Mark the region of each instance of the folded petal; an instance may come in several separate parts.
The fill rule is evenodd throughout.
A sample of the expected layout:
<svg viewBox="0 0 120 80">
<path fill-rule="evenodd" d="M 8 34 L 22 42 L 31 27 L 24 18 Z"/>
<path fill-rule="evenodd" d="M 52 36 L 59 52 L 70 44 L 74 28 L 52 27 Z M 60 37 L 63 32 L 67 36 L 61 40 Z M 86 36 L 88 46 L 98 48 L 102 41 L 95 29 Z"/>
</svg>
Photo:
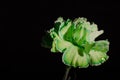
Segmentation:
<svg viewBox="0 0 120 80">
<path fill-rule="evenodd" d="M 70 42 L 73 42 L 73 38 L 72 37 L 75 25 L 74 27 L 73 23 L 70 28 L 69 26 L 69 28 L 64 35 L 64 39 Z"/>
<path fill-rule="evenodd" d="M 58 50 L 56 48 L 55 41 L 53 41 L 52 45 L 51 52 L 58 52 Z"/>
<path fill-rule="evenodd" d="M 72 23 L 69 19 L 65 22 L 67 23 L 62 23 L 61 25 L 63 26 L 60 26 L 59 31 L 59 36 L 62 38 L 64 38 L 65 33 L 66 33 L 71 26 L 72 24 Z"/>
<path fill-rule="evenodd" d="M 109 42 L 106 40 L 99 40 L 101 41 L 96 41 L 94 45 L 89 53 L 91 60 L 91 65 L 99 65 L 104 62 L 108 59 L 108 57 L 106 53 L 108 52 L 109 48 Z"/>
<path fill-rule="evenodd" d="M 91 50 L 89 54 L 90 56 L 90 63 L 92 66 L 96 66 L 101 65 L 101 63 L 105 62 L 108 58 L 108 55 L 107 57 L 106 53 L 99 51 Z"/>
<path fill-rule="evenodd" d="M 103 34 L 104 31 L 102 30 L 98 31 L 90 32 L 92 33 L 88 34 L 87 41 L 90 42 L 94 42 L 97 37 L 102 34 Z"/>
<path fill-rule="evenodd" d="M 107 40 L 98 40 L 100 41 L 96 41 L 92 49 L 97 51 L 101 51 L 102 52 L 107 53 L 109 49 L 109 41 Z"/>
<path fill-rule="evenodd" d="M 69 66 L 77 67 L 82 68 L 87 68 L 89 65 L 89 56 L 86 54 L 82 52 L 84 51 L 80 51 L 78 47 L 74 46 L 69 47 L 67 50 L 66 49 L 62 57 L 62 59 L 63 63 Z"/>
<path fill-rule="evenodd" d="M 72 44 L 69 42 L 62 39 L 59 39 L 59 38 L 55 40 L 56 49 L 61 52 L 64 52 L 65 49 L 69 48 Z"/>
<path fill-rule="evenodd" d="M 85 28 L 83 27 L 77 27 L 73 32 L 73 40 L 75 41 L 72 41 L 78 45 L 81 45 L 83 42 L 84 44 L 84 42 L 86 38 L 86 33 L 87 33 Z"/>
</svg>

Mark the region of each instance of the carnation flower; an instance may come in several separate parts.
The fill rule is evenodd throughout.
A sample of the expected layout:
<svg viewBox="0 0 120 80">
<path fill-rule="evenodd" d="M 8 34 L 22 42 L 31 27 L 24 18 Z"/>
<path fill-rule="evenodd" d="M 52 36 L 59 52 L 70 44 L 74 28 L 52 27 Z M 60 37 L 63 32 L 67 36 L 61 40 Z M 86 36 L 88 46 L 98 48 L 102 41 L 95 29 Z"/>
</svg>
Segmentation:
<svg viewBox="0 0 120 80">
<path fill-rule="evenodd" d="M 108 52 L 109 48 L 109 41 L 107 40 L 100 40 L 96 41 L 95 39 L 105 31 L 101 30 L 98 30 L 98 28 L 96 24 L 88 22 L 86 18 L 77 18 L 73 21 L 69 19 L 65 20 L 61 17 L 59 17 L 55 22 L 55 24 L 53 28 L 48 31 L 48 32 L 52 39 L 51 52 L 58 52 L 63 53 L 62 56 L 62 62 L 66 65 L 71 66 L 76 68 L 77 67 L 82 68 L 86 68 L 90 65 L 92 66 L 96 66 L 100 65 L 106 61 L 109 57 L 106 53 Z M 47 43 L 49 43 L 48 41 Z"/>
</svg>

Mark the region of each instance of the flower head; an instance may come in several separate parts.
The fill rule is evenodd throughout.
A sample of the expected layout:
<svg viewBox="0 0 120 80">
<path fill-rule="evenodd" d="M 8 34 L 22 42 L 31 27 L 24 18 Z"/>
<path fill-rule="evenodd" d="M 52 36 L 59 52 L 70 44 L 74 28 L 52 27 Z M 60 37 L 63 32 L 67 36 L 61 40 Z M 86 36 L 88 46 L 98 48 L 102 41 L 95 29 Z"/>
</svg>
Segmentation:
<svg viewBox="0 0 120 80">
<path fill-rule="evenodd" d="M 109 48 L 109 41 L 107 40 L 103 40 L 95 41 L 96 38 L 103 33 L 103 30 L 98 31 L 98 28 L 96 24 L 88 22 L 86 18 L 77 18 L 73 21 L 69 19 L 66 20 L 66 21 L 61 17 L 59 17 L 55 22 L 55 26 L 51 29 L 50 29 L 49 33 L 53 41 L 52 42 L 51 52 L 59 52 L 63 53 L 62 58 L 63 63 L 69 66 L 75 67 L 86 68 L 90 65 L 95 66 L 97 66 L 104 62 L 108 59 L 108 55 L 106 53 L 108 52 Z"/>
</svg>

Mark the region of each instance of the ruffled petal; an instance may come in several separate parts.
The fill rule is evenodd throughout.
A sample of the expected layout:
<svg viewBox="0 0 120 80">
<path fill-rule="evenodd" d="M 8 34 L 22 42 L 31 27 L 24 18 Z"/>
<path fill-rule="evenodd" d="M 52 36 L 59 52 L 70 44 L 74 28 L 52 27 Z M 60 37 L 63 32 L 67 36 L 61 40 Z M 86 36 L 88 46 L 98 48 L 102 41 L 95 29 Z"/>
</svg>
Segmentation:
<svg viewBox="0 0 120 80">
<path fill-rule="evenodd" d="M 52 45 L 51 52 L 58 52 L 58 50 L 56 48 L 55 41 L 53 41 Z"/>
<path fill-rule="evenodd" d="M 90 56 L 90 63 L 92 66 L 96 66 L 100 65 L 104 62 L 109 58 L 106 54 L 106 53 L 98 51 L 92 50 L 91 50 L 89 54 Z"/>
<path fill-rule="evenodd" d="M 88 36 L 86 37 L 86 41 L 90 42 L 90 43 L 95 41 L 96 38 L 102 34 L 103 34 L 104 31 L 102 30 L 98 31 L 91 32 L 89 35 L 88 33 Z"/>
<path fill-rule="evenodd" d="M 63 63 L 69 66 L 77 67 L 82 68 L 87 68 L 89 65 L 89 56 L 87 54 L 83 53 L 82 54 L 82 50 L 81 52 L 78 47 L 74 46 L 69 47 L 67 50 L 66 49 L 62 57 L 62 59 Z"/>
<path fill-rule="evenodd" d="M 109 51 L 109 44 L 110 44 L 108 40 L 98 40 L 100 41 L 96 41 L 94 46 L 92 48 L 93 50 L 100 51 L 106 53 Z"/>
<path fill-rule="evenodd" d="M 56 39 L 55 41 L 56 49 L 60 52 L 64 52 L 65 50 L 65 49 L 69 48 L 72 44 L 70 42 L 60 39 Z"/>
<path fill-rule="evenodd" d="M 59 33 L 58 33 L 61 38 L 64 38 L 64 36 L 70 27 L 71 27 L 72 23 L 69 19 L 68 19 L 65 24 L 64 22 L 60 25 L 63 25 L 59 27 Z"/>
<path fill-rule="evenodd" d="M 94 45 L 91 49 L 89 53 L 91 61 L 91 65 L 99 65 L 104 62 L 108 59 L 108 55 L 106 53 L 108 52 L 109 48 L 109 42 L 106 40 L 99 40 L 101 41 L 96 41 Z"/>
</svg>

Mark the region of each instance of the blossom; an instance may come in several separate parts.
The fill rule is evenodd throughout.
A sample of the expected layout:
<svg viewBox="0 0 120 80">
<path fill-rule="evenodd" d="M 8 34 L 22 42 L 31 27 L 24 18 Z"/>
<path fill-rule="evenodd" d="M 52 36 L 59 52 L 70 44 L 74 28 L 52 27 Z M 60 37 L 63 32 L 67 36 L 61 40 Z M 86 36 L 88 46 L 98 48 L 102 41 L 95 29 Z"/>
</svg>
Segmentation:
<svg viewBox="0 0 120 80">
<path fill-rule="evenodd" d="M 109 51 L 109 41 L 107 40 L 100 40 L 96 41 L 95 39 L 105 31 L 101 30 L 98 30 L 98 28 L 96 24 L 94 23 L 91 24 L 87 19 L 82 17 L 77 18 L 73 21 L 69 19 L 65 20 L 61 17 L 59 17 L 55 22 L 55 24 L 53 28 L 48 31 L 52 39 L 52 43 L 51 52 L 58 52 L 63 53 L 62 56 L 62 62 L 66 65 L 74 67 L 85 68 L 86 68 L 90 65 L 92 66 L 96 66 L 100 65 L 106 61 L 109 57 L 106 53 Z"/>
</svg>

